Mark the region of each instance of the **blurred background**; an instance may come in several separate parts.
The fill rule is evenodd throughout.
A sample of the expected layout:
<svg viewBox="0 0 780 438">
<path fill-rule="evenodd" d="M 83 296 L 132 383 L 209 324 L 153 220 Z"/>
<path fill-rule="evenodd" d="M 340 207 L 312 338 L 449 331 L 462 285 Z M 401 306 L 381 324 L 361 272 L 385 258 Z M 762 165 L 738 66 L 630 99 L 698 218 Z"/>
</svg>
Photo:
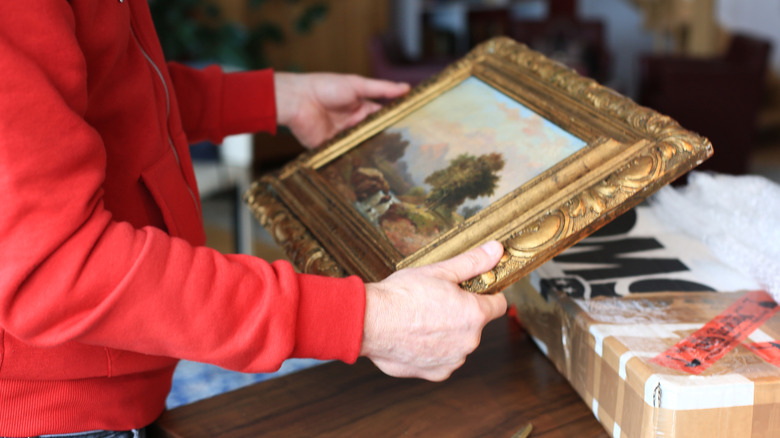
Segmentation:
<svg viewBox="0 0 780 438">
<path fill-rule="evenodd" d="M 763 0 L 149 0 L 166 57 L 198 66 L 217 62 L 229 69 L 271 68 L 299 72 L 330 71 L 418 83 L 432 75 L 482 41 L 497 35 L 509 36 L 631 98 L 678 120 L 684 127 L 710 138 L 716 154 L 700 168 L 731 174 L 760 174 L 780 183 L 780 2 Z M 201 193 L 204 199 L 208 244 L 222 251 L 251 253 L 272 260 L 284 257 L 239 199 L 254 178 L 281 165 L 302 151 L 290 134 L 282 130 L 277 136 L 259 134 L 228 138 L 222 148 L 209 144 L 192 145 Z M 174 406 L 271 376 L 217 376 L 213 371 L 185 365 L 179 381 L 187 385 L 175 385 L 170 405 Z M 289 372 L 312 364 L 290 364 Z"/>
<path fill-rule="evenodd" d="M 264 0 L 150 0 L 150 4 L 167 57 L 193 63 L 217 62 L 230 67 L 245 69 L 269 67 L 290 71 L 329 71 L 358 74 L 417 83 L 430 76 L 480 42 L 495 35 L 507 35 L 644 104 L 676 118 L 682 125 L 711 139 L 717 153 L 704 167 L 738 175 L 762 166 L 765 156 L 775 154 L 780 122 L 780 3 L 764 0 Z M 253 165 L 258 172 L 278 165 L 301 151 L 287 135 L 254 139 Z"/>
</svg>

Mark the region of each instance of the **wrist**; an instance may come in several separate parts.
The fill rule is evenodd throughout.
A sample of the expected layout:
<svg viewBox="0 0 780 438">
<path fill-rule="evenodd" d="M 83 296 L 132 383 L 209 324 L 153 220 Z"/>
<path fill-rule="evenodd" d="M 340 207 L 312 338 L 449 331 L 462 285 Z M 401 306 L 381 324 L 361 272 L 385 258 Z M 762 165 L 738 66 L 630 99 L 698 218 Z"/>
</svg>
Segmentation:
<svg viewBox="0 0 780 438">
<path fill-rule="evenodd" d="M 367 283 L 365 286 L 365 310 L 362 341 L 359 356 L 371 357 L 377 354 L 381 347 L 380 335 L 381 331 L 381 319 L 383 315 L 384 302 L 386 298 L 379 283 Z"/>
<path fill-rule="evenodd" d="M 296 115 L 296 109 L 298 105 L 300 90 L 299 74 L 282 72 L 274 72 L 274 90 L 276 106 L 277 125 L 284 126 L 290 127 Z"/>
</svg>

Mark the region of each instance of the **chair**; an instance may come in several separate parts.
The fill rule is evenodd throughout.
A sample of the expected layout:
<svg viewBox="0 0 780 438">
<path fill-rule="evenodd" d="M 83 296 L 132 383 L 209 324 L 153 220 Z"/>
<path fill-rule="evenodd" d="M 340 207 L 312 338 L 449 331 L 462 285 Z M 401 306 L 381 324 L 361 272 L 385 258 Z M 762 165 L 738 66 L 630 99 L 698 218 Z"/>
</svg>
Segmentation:
<svg viewBox="0 0 780 438">
<path fill-rule="evenodd" d="M 574 69 L 581 74 L 592 78 L 601 83 L 605 82 L 609 79 L 610 55 L 605 42 L 605 30 L 604 23 L 598 20 L 589 20 L 581 19 L 575 16 L 557 15 L 543 20 L 514 20 L 511 24 L 510 35 L 515 39 L 526 44 L 531 48 L 541 52 L 549 57 Z"/>
<path fill-rule="evenodd" d="M 369 57 L 371 73 L 376 78 L 409 83 L 413 86 L 418 84 L 443 70 L 455 58 L 439 58 L 431 60 L 411 61 L 404 58 L 399 47 L 391 38 L 384 36 L 376 36 L 369 42 Z"/>
<path fill-rule="evenodd" d="M 470 9 L 467 14 L 469 49 L 485 41 L 496 36 L 509 35 L 510 29 L 510 11 L 506 8 L 483 8 L 479 9 Z"/>
<path fill-rule="evenodd" d="M 640 104 L 650 107 L 677 120 L 683 127 L 707 137 L 713 143 L 714 155 L 699 168 L 732 174 L 742 174 L 748 171 L 749 158 L 755 137 L 757 116 L 762 102 L 771 47 L 770 42 L 743 34 L 734 34 L 731 39 L 728 48 L 723 55 L 713 59 L 698 59 L 669 55 L 648 55 L 640 58 L 640 80 L 638 100 Z"/>
</svg>

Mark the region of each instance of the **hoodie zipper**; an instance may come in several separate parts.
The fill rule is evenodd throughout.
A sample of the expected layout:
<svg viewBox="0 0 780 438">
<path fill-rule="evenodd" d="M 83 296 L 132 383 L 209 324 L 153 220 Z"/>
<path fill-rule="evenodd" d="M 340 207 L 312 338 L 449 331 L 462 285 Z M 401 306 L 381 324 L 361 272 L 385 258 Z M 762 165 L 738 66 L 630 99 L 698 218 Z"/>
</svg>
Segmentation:
<svg viewBox="0 0 780 438">
<path fill-rule="evenodd" d="M 133 27 L 130 26 L 131 33 L 140 50 L 144 57 L 154 70 L 161 83 L 164 90 L 166 102 L 166 124 L 165 129 L 169 146 L 174 156 L 180 171 L 181 171 L 185 186 L 192 199 L 199 214 L 201 215 L 200 206 L 192 189 L 188 184 L 185 177 L 178 152 L 175 147 L 168 126 L 170 115 L 170 93 L 161 70 L 152 59 L 144 48 L 137 36 Z"/>
</svg>

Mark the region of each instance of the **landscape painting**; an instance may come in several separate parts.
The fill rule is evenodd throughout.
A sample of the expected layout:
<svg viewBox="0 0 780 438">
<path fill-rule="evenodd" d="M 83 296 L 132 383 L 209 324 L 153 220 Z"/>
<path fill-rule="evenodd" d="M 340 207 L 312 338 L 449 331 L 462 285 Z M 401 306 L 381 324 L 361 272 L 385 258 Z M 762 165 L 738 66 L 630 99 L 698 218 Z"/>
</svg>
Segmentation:
<svg viewBox="0 0 780 438">
<path fill-rule="evenodd" d="M 585 146 L 584 141 L 572 135 L 476 77 L 470 77 L 319 170 L 320 174 L 369 221 L 380 230 L 403 256 L 411 255 L 443 233 L 461 223 Z"/>
</svg>

